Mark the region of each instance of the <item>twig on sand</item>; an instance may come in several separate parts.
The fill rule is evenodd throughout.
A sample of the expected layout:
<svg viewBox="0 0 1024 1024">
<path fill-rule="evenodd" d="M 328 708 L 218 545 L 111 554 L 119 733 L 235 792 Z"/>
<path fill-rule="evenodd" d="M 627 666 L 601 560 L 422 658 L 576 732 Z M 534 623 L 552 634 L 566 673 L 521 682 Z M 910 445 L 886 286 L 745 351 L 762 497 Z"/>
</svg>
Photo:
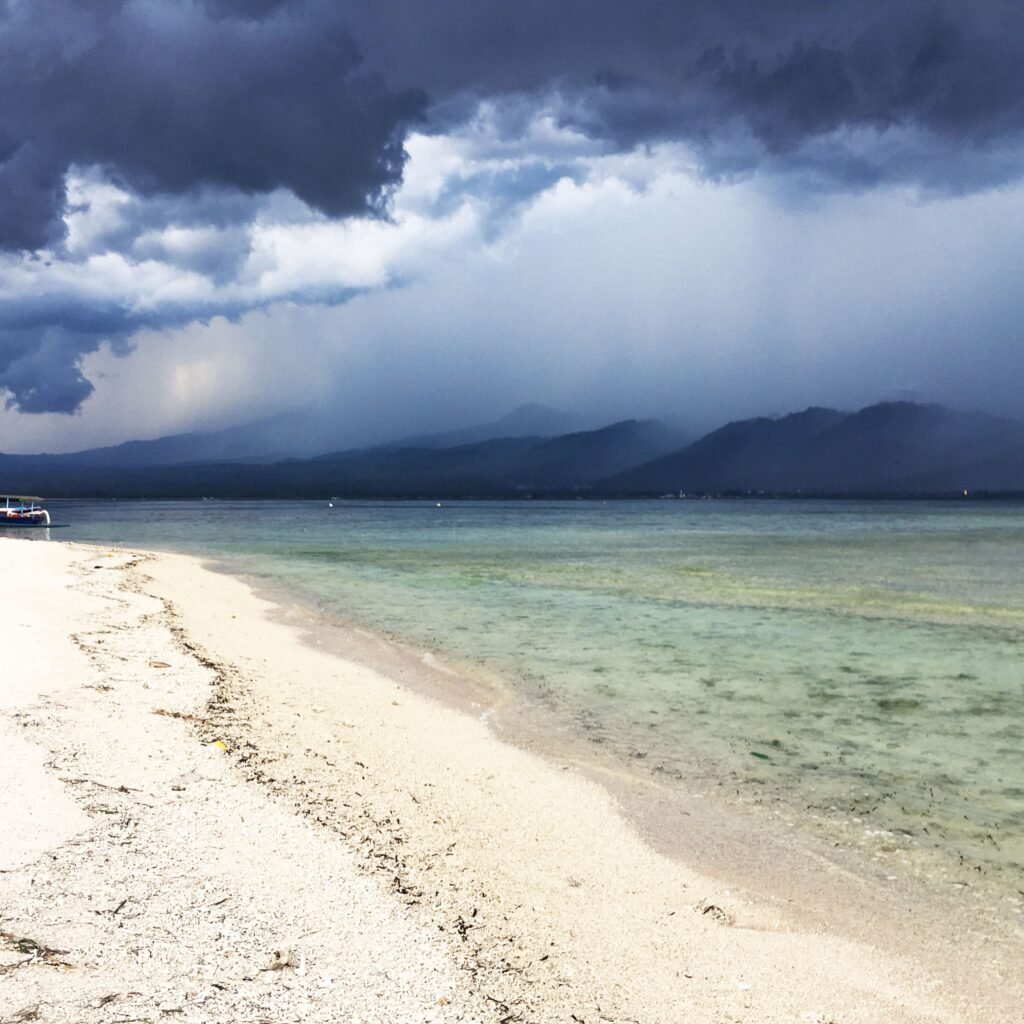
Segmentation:
<svg viewBox="0 0 1024 1024">
<path fill-rule="evenodd" d="M 208 723 L 208 719 L 194 714 L 160 708 L 152 710 L 153 714 L 169 717 L 204 725 Z"/>
<path fill-rule="evenodd" d="M 61 777 L 60 781 L 66 784 L 71 785 L 87 784 L 114 792 L 126 793 L 135 792 L 141 792 L 136 788 L 129 787 L 122 785 L 115 786 L 103 783 L 93 779 L 77 777 Z"/>
<path fill-rule="evenodd" d="M 108 915 L 112 917 L 117 916 L 128 903 L 128 898 L 126 897 L 120 901 L 120 902 L 115 908 L 104 910 L 96 910 L 92 912 L 97 915 Z"/>
</svg>

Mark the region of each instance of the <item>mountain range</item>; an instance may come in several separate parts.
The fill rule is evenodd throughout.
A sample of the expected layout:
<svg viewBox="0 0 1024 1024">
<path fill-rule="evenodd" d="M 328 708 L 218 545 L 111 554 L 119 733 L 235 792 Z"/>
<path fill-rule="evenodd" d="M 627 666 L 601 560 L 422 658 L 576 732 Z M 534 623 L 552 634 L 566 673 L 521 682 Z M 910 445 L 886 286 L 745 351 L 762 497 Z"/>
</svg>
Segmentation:
<svg viewBox="0 0 1024 1024">
<path fill-rule="evenodd" d="M 629 469 L 599 483 L 600 490 L 624 494 L 678 491 L 705 493 L 764 491 L 776 493 L 873 494 L 943 493 L 966 490 L 1024 491 L 1024 422 L 911 402 L 880 403 L 850 414 L 817 407 L 776 419 L 761 418 L 732 422 L 680 450 Z"/>
<path fill-rule="evenodd" d="M 311 410 L 288 410 L 259 420 L 214 431 L 182 433 L 144 441 L 133 440 L 114 446 L 95 448 L 72 453 L 19 456 L 0 454 L 0 468 L 21 464 L 27 466 L 136 468 L 208 462 L 268 464 L 290 458 L 307 458 L 338 449 L 330 440 L 339 433 L 329 414 Z M 586 424 L 582 416 L 527 403 L 495 421 L 451 431 L 404 438 L 373 447 L 392 449 L 402 447 L 440 448 L 474 443 L 500 437 L 551 436 L 583 429 Z"/>
<path fill-rule="evenodd" d="M 288 439 L 280 417 L 212 433 L 187 434 L 64 455 L 0 455 L 0 488 L 8 492 L 43 493 L 52 497 L 231 498 L 338 497 L 427 498 L 542 496 L 632 497 L 689 494 L 926 495 L 969 491 L 1024 492 L 1024 422 L 911 402 L 879 403 L 852 413 L 817 407 L 780 417 L 735 421 L 696 439 L 681 427 L 656 420 L 625 420 L 595 429 L 578 429 L 580 418 L 538 406 L 524 406 L 493 422 L 446 433 L 416 436 L 369 448 L 283 458 L 273 452 Z"/>
</svg>

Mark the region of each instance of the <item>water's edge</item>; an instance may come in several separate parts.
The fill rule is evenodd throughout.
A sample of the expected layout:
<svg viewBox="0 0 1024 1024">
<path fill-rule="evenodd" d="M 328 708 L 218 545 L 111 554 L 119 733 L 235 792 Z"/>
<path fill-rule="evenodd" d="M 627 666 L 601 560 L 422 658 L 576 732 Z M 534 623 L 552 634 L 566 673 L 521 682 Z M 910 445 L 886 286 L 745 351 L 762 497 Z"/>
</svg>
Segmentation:
<svg viewBox="0 0 1024 1024">
<path fill-rule="evenodd" d="M 825 822 L 817 829 L 783 805 L 741 799 L 735 778 L 727 774 L 708 787 L 709 765 L 695 762 L 696 787 L 684 772 L 669 778 L 640 764 L 624 762 L 592 742 L 559 709 L 526 702 L 513 684 L 497 673 L 394 635 L 376 632 L 341 615 L 297 598 L 285 585 L 245 572 L 228 559 L 204 559 L 204 568 L 243 580 L 257 596 L 273 606 L 273 619 L 295 628 L 304 644 L 370 668 L 455 711 L 484 720 L 496 739 L 532 752 L 560 769 L 580 771 L 611 794 L 624 817 L 652 848 L 715 881 L 770 905 L 805 928 L 844 935 L 899 955 L 912 954 L 925 964 L 940 964 L 954 948 L 969 943 L 993 962 L 1016 963 L 1024 951 L 1024 928 L 1002 890 L 971 878 L 971 867 L 964 867 L 961 881 L 935 883 L 935 879 L 900 855 L 907 837 L 875 835 L 865 844 L 860 822 Z"/>
<path fill-rule="evenodd" d="M 495 734 L 599 779 L 659 850 L 701 860 L 707 873 L 797 902 L 815 879 L 801 865 L 863 881 L 862 908 L 910 902 L 943 907 L 973 933 L 1020 935 L 1024 906 L 1024 705 L 1021 667 L 1024 648 L 1024 509 L 824 503 L 654 503 L 608 508 L 591 503 L 335 508 L 281 502 L 82 504 L 73 510 L 80 527 L 59 538 L 190 553 L 246 578 L 316 643 L 363 662 L 445 703 L 485 718 Z"/>
</svg>

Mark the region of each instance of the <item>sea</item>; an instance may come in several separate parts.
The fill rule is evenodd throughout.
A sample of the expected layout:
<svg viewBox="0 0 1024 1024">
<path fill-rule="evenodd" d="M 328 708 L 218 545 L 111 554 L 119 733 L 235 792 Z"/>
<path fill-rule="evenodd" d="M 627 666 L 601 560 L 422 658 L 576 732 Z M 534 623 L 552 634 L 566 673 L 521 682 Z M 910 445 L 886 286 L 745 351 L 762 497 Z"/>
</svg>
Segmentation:
<svg viewBox="0 0 1024 1024">
<path fill-rule="evenodd" d="M 53 520 L 70 524 L 53 539 L 175 550 L 205 556 L 323 614 L 417 647 L 455 665 L 500 677 L 527 709 L 569 731 L 596 756 L 694 791 L 726 787 L 731 801 L 775 809 L 807 829 L 863 848 L 866 857 L 900 855 L 907 865 L 946 884 L 970 886 L 982 879 L 1020 915 L 1024 893 L 1024 503 L 978 502 L 757 500 L 433 502 L 54 502 Z"/>
</svg>

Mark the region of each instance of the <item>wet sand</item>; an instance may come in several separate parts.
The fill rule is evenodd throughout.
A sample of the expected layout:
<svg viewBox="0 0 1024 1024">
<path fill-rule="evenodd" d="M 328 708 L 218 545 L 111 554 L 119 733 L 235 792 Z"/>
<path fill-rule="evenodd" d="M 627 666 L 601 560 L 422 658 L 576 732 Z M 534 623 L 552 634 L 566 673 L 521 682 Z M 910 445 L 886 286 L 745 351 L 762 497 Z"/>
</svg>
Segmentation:
<svg viewBox="0 0 1024 1024">
<path fill-rule="evenodd" d="M 18 766 L 3 792 L 0 850 L 0 1020 L 106 1021 L 176 1017 L 199 1021 L 418 1021 L 971 1022 L 1015 1019 L 1023 992 L 1006 950 L 963 917 L 933 942 L 929 928 L 900 916 L 907 906 L 812 847 L 712 803 L 688 806 L 655 791 L 637 804 L 632 782 L 607 777 L 583 758 L 544 756 L 496 736 L 482 693 L 444 702 L 423 692 L 427 683 L 444 691 L 450 672 L 409 650 L 355 661 L 298 609 L 280 609 L 236 578 L 209 571 L 193 558 L 6 540 L 0 543 L 0 565 L 13 588 L 25 584 L 17 615 L 0 624 L 4 651 L 22 668 L 3 701 L 0 738 Z"/>
</svg>

